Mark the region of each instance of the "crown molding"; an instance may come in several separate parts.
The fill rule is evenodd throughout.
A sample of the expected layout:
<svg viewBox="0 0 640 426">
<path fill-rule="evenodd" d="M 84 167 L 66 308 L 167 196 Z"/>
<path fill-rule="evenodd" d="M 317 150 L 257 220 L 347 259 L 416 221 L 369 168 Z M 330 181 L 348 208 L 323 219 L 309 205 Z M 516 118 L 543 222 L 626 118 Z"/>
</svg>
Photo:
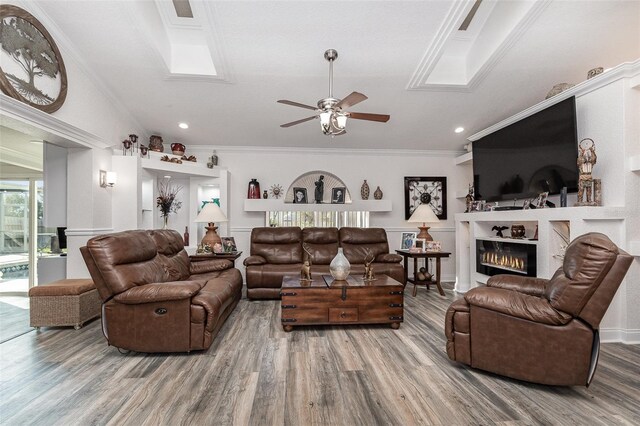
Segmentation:
<svg viewBox="0 0 640 426">
<path fill-rule="evenodd" d="M 39 156 L 10 148 L 6 146 L 0 146 L 0 157 L 4 163 L 35 171 L 42 173 L 42 156 Z"/>
<path fill-rule="evenodd" d="M 394 157 L 401 156 L 415 156 L 434 157 L 455 158 L 465 153 L 467 151 L 455 150 L 432 150 L 386 149 L 351 149 L 329 148 L 276 147 L 241 146 L 188 145 L 188 149 L 190 153 L 210 155 L 213 149 L 218 153 L 239 153 L 243 154 L 250 153 L 280 154 L 293 155 L 361 155 Z"/>
<path fill-rule="evenodd" d="M 545 100 L 526 109 L 481 131 L 470 136 L 467 139 L 472 142 L 516 122 L 532 115 L 561 101 L 573 96 L 577 98 L 585 95 L 621 79 L 628 78 L 631 80 L 640 76 L 640 58 L 635 61 L 623 63 L 591 79 L 581 82 L 557 95 Z"/>
<path fill-rule="evenodd" d="M 102 138 L 79 128 L 59 119 L 52 115 L 39 110 L 10 97 L 4 94 L 0 93 L 0 113 L 2 117 L 1 123 L 11 128 L 17 127 L 7 121 L 14 120 L 35 127 L 49 135 L 46 142 L 59 143 L 63 143 L 66 141 L 70 141 L 80 146 L 103 149 L 107 148 L 110 144 Z"/>
</svg>

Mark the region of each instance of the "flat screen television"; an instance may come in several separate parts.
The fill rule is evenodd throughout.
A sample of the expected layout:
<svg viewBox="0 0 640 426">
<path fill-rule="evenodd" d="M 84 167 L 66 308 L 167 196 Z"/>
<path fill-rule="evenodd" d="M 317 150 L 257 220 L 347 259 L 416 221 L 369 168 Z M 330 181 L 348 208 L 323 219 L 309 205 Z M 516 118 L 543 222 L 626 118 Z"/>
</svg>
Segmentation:
<svg viewBox="0 0 640 426">
<path fill-rule="evenodd" d="M 551 195 L 560 193 L 563 187 L 567 187 L 567 192 L 578 192 L 578 168 L 576 163 L 578 154 L 575 97 L 571 97 L 473 142 L 473 165 L 475 198 L 479 200 L 496 201 L 532 198 L 543 192 L 547 192 Z"/>
</svg>

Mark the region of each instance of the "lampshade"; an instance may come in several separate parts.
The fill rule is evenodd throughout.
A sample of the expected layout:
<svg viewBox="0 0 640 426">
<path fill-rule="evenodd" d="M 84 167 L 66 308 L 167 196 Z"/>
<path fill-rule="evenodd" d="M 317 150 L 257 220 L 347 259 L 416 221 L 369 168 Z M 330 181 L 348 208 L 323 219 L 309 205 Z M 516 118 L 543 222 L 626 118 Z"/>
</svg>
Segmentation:
<svg viewBox="0 0 640 426">
<path fill-rule="evenodd" d="M 410 217 L 408 221 L 410 223 L 422 223 L 439 222 L 439 218 L 435 214 L 432 209 L 428 204 L 420 204 Z"/>
<path fill-rule="evenodd" d="M 416 209 L 407 222 L 414 223 L 422 223 L 422 226 L 418 226 L 420 231 L 416 238 L 421 239 L 428 241 L 433 241 L 433 237 L 428 233 L 429 226 L 425 226 L 425 223 L 439 222 L 439 219 L 428 204 L 420 204 Z"/>
<path fill-rule="evenodd" d="M 331 118 L 332 112 L 330 111 L 325 111 L 319 114 L 320 118 L 320 122 L 323 127 L 329 126 Z"/>
<path fill-rule="evenodd" d="M 221 237 L 216 233 L 217 227 L 214 222 L 227 222 L 228 219 L 217 204 L 211 202 L 206 204 L 194 221 L 197 223 L 208 223 L 208 226 L 205 227 L 207 231 L 201 242 L 201 246 L 208 246 L 213 249 L 215 245 L 221 243 Z"/>
<path fill-rule="evenodd" d="M 336 115 L 336 123 L 338 128 L 340 129 L 344 129 L 346 125 L 347 120 L 347 116 L 344 114 L 339 113 L 337 114 Z"/>
<path fill-rule="evenodd" d="M 221 209 L 216 203 L 210 202 L 205 205 L 198 215 L 195 220 L 196 223 L 207 223 L 225 222 L 229 221 Z"/>
</svg>

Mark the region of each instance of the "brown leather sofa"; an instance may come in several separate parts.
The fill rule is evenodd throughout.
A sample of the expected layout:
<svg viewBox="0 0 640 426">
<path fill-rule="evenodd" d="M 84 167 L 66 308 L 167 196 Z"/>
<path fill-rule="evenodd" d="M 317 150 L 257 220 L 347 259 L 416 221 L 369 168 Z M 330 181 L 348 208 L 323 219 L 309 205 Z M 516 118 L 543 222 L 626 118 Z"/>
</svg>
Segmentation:
<svg viewBox="0 0 640 426">
<path fill-rule="evenodd" d="M 219 330 L 240 300 L 242 292 L 242 277 L 240 271 L 234 268 L 231 261 L 221 259 L 191 263 L 183 245 L 182 237 L 174 230 L 158 230 L 150 231 L 136 230 L 98 236 L 89 240 L 81 252 L 103 302 L 102 313 L 103 332 L 109 344 L 119 348 L 143 352 L 185 352 L 208 349 Z"/>
<path fill-rule="evenodd" d="M 474 288 L 452 304 L 446 313 L 445 332 L 448 341 L 446 347 L 449 358 L 480 369 L 530 382 L 552 385 L 589 385 L 597 364 L 599 349 L 599 324 L 632 262 L 632 257 L 618 248 L 604 234 L 588 233 L 575 239 L 567 248 L 563 264 L 550 280 L 509 275 L 498 275 L 490 278 L 486 286 Z"/>
<path fill-rule="evenodd" d="M 365 258 L 370 251 L 375 257 L 373 267 L 376 274 L 385 274 L 404 284 L 404 269 L 401 264 L 402 256 L 390 253 L 385 230 L 381 228 L 362 228 L 344 227 L 340 229 L 311 227 L 301 229 L 297 227 L 260 227 L 252 229 L 250 256 L 243 261 L 246 268 L 247 296 L 251 299 L 279 299 L 283 275 L 299 275 L 304 261 L 308 256 L 303 249 L 303 242 L 311 254 L 311 274 L 328 274 L 330 263 L 337 253 L 339 247 L 343 247 L 343 252 L 351 264 L 351 273 L 363 275 Z"/>
</svg>

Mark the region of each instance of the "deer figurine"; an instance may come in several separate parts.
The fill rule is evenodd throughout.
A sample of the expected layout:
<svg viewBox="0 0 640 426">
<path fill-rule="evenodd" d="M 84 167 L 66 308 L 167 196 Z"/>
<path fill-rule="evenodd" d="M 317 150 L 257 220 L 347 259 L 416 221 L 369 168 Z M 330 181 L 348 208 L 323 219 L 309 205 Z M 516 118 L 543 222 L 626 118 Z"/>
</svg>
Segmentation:
<svg viewBox="0 0 640 426">
<path fill-rule="evenodd" d="M 311 254 L 306 245 L 307 244 L 303 244 L 303 249 L 307 254 L 306 259 L 303 264 L 301 271 L 301 281 L 312 281 L 311 272 Z"/>
<path fill-rule="evenodd" d="M 376 279 L 375 276 L 372 264 L 375 259 L 375 257 L 371 251 L 367 249 L 367 253 L 364 260 L 365 272 L 364 270 L 363 279 L 365 281 L 372 281 Z M 370 256 L 370 260 L 368 260 L 369 258 Z"/>
</svg>

